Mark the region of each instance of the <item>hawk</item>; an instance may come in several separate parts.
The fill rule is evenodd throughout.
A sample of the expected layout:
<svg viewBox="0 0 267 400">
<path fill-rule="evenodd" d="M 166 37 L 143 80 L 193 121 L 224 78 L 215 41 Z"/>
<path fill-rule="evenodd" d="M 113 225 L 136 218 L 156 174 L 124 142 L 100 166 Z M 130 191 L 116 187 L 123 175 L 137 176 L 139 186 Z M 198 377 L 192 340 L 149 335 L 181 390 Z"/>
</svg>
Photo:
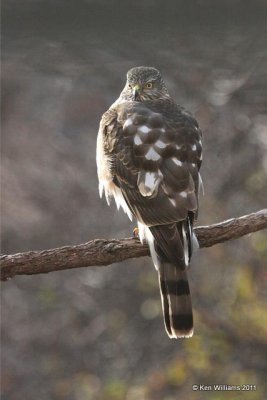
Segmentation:
<svg viewBox="0 0 267 400">
<path fill-rule="evenodd" d="M 165 327 L 169 338 L 191 337 L 193 333 L 193 322 L 192 307 L 186 270 L 192 254 L 195 239 L 192 227 L 198 211 L 198 195 L 202 182 L 199 172 L 202 158 L 202 134 L 198 124 L 191 114 L 173 101 L 159 72 L 155 67 L 134 67 L 128 71 L 126 84 L 119 97 L 102 116 L 97 141 L 97 164 L 100 198 L 104 191 L 108 204 L 113 196 L 118 208 L 121 207 L 129 216 L 137 219 L 140 240 L 148 243 L 153 262 L 158 272 Z"/>
</svg>

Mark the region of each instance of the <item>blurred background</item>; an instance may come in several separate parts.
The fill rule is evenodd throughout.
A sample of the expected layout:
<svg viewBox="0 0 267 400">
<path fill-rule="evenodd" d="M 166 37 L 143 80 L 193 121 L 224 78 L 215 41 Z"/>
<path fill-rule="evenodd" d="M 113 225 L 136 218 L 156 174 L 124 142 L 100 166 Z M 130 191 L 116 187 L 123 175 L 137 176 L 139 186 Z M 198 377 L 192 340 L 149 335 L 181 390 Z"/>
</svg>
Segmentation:
<svg viewBox="0 0 267 400">
<path fill-rule="evenodd" d="M 113 203 L 110 208 L 99 198 L 95 161 L 96 136 L 101 115 L 118 96 L 124 84 L 127 70 L 138 65 L 155 66 L 161 70 L 172 96 L 195 115 L 204 133 L 205 152 L 202 170 L 205 194 L 200 200 L 199 224 L 206 225 L 266 208 L 267 188 L 267 31 L 266 24 L 267 4 L 264 0 L 244 1 L 238 0 L 158 1 L 34 0 L 22 1 L 4 0 L 2 6 L 2 254 L 77 244 L 96 238 L 130 237 L 134 226 L 123 212 L 118 213 Z M 207 392 L 192 392 L 192 384 L 255 384 L 258 390 L 242 393 L 244 399 L 263 399 L 266 392 L 267 312 L 267 234 L 265 230 L 231 242 L 200 250 L 194 257 L 189 275 L 194 308 L 195 332 L 193 339 L 173 341 L 167 338 L 164 328 L 156 273 L 149 258 L 138 259 L 107 267 L 82 269 L 51 273 L 47 275 L 17 277 L 2 284 L 2 400 L 36 399 L 41 400 L 174 400 L 207 399 Z M 224 392 L 211 392 L 210 399 L 221 400 L 228 395 Z M 239 398 L 239 393 L 233 392 L 230 398 Z"/>
</svg>

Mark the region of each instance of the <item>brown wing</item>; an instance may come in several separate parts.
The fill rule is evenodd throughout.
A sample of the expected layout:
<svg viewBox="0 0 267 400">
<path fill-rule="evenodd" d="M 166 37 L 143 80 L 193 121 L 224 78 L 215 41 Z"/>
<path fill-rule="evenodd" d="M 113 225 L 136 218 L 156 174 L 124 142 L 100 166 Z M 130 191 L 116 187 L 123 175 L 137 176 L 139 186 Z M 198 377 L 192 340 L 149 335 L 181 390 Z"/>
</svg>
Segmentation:
<svg viewBox="0 0 267 400">
<path fill-rule="evenodd" d="M 202 151 L 201 140 L 202 135 L 197 123 L 193 117 L 171 102 L 161 101 L 143 103 L 123 103 L 116 107 L 117 118 L 115 127 L 114 122 L 109 125 L 109 147 L 113 162 L 114 174 L 114 182 L 120 187 L 129 207 L 138 220 L 148 226 L 160 225 L 185 220 L 190 212 L 196 213 L 198 205 L 199 170 L 201 163 L 201 155 Z"/>
<path fill-rule="evenodd" d="M 112 184 L 119 187 L 129 208 L 139 221 L 144 224 L 151 253 L 155 265 L 158 270 L 160 287 L 166 331 L 170 337 L 190 337 L 193 332 L 193 324 L 192 307 L 188 282 L 185 269 L 192 253 L 192 224 L 198 208 L 198 190 L 200 179 L 199 170 L 201 163 L 202 148 L 201 143 L 201 132 L 195 120 L 188 114 L 171 102 L 165 100 L 147 103 L 124 103 L 116 105 L 103 116 L 100 131 L 104 138 L 104 152 L 107 157 L 110 173 L 113 180 Z"/>
</svg>

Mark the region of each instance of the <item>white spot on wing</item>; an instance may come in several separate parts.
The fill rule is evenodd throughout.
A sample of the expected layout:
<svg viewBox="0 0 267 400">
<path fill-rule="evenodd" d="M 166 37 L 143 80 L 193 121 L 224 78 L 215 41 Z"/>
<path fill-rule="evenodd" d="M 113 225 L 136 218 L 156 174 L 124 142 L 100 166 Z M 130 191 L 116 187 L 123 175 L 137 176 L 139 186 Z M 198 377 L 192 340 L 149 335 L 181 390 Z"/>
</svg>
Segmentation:
<svg viewBox="0 0 267 400">
<path fill-rule="evenodd" d="M 159 171 L 155 172 L 149 172 L 141 171 L 138 176 L 138 180 L 137 182 L 139 190 L 142 196 L 146 197 L 149 196 L 156 195 L 158 190 L 159 183 L 160 183 L 162 179 L 162 175 Z"/>
<path fill-rule="evenodd" d="M 162 149 L 166 148 L 167 145 L 161 140 L 157 140 L 155 143 L 155 147 L 156 145 L 157 147 Z"/>
<path fill-rule="evenodd" d="M 141 145 L 143 143 L 139 135 L 137 133 L 134 137 L 134 144 L 137 145 Z"/>
<path fill-rule="evenodd" d="M 161 157 L 154 149 L 152 146 L 146 154 L 145 157 L 148 160 L 156 161 L 160 159 Z"/>
<path fill-rule="evenodd" d="M 172 157 L 172 161 L 178 166 L 182 166 L 182 162 L 175 157 Z"/>
<path fill-rule="evenodd" d="M 195 143 L 194 145 L 191 146 L 192 151 L 196 151 L 197 147 Z"/>
<path fill-rule="evenodd" d="M 132 118 L 128 118 L 125 122 L 123 126 L 124 129 L 133 124 L 133 122 Z"/>
<path fill-rule="evenodd" d="M 140 132 L 145 134 L 149 132 L 150 132 L 151 129 L 146 126 L 147 125 L 143 125 L 137 129 L 139 130 L 137 131 L 141 131 Z"/>
<path fill-rule="evenodd" d="M 147 172 L 145 176 L 145 186 L 148 188 L 153 189 L 155 184 L 155 173 L 151 172 L 153 173 Z"/>
<path fill-rule="evenodd" d="M 187 198 L 187 192 L 183 191 L 179 193 L 180 196 L 184 198 Z"/>
</svg>

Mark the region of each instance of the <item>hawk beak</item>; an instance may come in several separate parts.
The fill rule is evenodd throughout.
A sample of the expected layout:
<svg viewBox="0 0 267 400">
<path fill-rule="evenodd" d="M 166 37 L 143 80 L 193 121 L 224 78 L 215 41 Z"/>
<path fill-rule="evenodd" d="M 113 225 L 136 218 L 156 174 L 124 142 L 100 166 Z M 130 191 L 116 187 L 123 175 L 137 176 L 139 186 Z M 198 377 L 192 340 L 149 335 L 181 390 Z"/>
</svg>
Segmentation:
<svg viewBox="0 0 267 400">
<path fill-rule="evenodd" d="M 142 86 L 138 84 L 134 86 L 133 89 L 133 94 L 134 100 L 137 100 L 140 96 L 142 87 L 140 87 Z"/>
</svg>

